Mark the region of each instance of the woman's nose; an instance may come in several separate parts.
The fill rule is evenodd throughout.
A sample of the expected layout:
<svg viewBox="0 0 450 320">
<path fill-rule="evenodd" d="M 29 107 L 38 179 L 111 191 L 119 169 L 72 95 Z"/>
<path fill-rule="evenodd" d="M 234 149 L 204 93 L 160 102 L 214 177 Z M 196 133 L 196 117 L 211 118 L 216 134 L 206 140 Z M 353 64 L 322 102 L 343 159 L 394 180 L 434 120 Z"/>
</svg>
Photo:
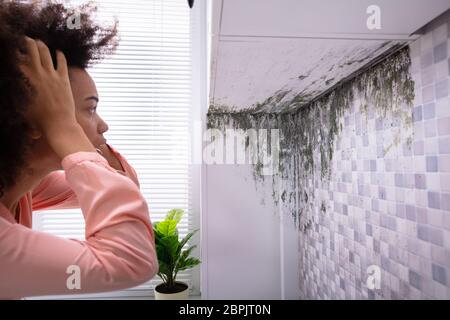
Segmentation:
<svg viewBox="0 0 450 320">
<path fill-rule="evenodd" d="M 98 129 L 99 133 L 102 134 L 105 132 L 106 132 L 110 129 L 109 128 L 106 122 L 102 119 L 100 119 L 100 123 Z"/>
</svg>

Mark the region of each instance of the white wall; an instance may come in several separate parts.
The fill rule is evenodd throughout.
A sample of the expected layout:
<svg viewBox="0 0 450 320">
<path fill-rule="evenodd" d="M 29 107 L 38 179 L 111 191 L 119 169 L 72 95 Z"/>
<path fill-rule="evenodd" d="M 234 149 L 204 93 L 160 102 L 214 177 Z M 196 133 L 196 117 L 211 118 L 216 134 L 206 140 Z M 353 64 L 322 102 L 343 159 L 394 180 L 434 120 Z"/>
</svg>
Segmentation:
<svg viewBox="0 0 450 320">
<path fill-rule="evenodd" d="M 278 212 L 271 201 L 271 180 L 266 184 L 265 206 L 261 202 L 264 191 L 260 185 L 257 190 L 252 175 L 250 165 L 236 165 L 224 164 L 222 165 L 206 165 L 206 171 L 207 195 L 205 217 L 203 226 L 203 235 L 202 248 L 206 254 L 202 256 L 207 265 L 202 271 L 206 272 L 204 286 L 202 292 L 202 298 L 207 299 L 281 299 L 280 227 Z M 289 282 L 297 282 L 298 277 L 293 278 Z M 296 254 L 294 263 L 298 260 Z"/>
</svg>

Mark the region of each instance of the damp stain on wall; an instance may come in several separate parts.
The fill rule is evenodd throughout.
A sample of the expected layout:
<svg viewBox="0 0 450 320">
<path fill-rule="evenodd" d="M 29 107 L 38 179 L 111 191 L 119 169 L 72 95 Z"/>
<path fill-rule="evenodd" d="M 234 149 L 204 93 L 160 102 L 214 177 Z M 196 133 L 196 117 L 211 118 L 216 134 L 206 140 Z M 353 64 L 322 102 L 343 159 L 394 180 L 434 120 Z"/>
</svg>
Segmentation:
<svg viewBox="0 0 450 320">
<path fill-rule="evenodd" d="M 412 143 L 412 110 L 414 95 L 414 84 L 409 72 L 410 63 L 409 48 L 405 47 L 369 69 L 353 78 L 339 83 L 329 92 L 311 102 L 311 93 L 305 96 L 302 92 L 296 93 L 288 103 L 283 100 L 289 92 L 281 90 L 265 101 L 263 105 L 271 104 L 273 110 L 285 110 L 281 112 L 262 112 L 262 105 L 257 105 L 252 108 L 240 111 L 230 111 L 230 106 L 218 105 L 211 105 L 207 115 L 207 127 L 222 130 L 229 128 L 246 130 L 251 129 L 267 129 L 265 130 L 278 129 L 280 134 L 279 165 L 278 173 L 271 176 L 273 189 L 272 195 L 275 205 L 281 205 L 283 212 L 288 211 L 299 230 L 304 231 L 311 227 L 312 215 L 317 214 L 327 214 L 327 203 L 322 201 L 318 208 L 315 190 L 329 183 L 333 170 L 332 162 L 338 137 L 345 126 L 344 114 L 351 108 L 357 108 L 365 122 L 369 118 L 377 117 L 384 120 L 384 126 L 393 132 L 391 140 L 387 140 L 383 146 L 384 155 L 389 153 L 392 148 L 403 143 Z M 256 182 L 269 178 L 261 174 L 261 162 L 257 161 L 253 166 L 253 176 Z M 267 141 L 270 146 L 270 133 Z"/>
</svg>

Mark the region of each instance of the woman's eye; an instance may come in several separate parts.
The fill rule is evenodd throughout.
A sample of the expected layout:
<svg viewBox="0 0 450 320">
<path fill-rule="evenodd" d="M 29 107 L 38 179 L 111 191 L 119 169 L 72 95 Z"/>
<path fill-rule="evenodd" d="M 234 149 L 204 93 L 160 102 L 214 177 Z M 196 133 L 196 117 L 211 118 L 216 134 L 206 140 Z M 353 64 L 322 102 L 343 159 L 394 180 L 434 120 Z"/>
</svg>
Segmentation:
<svg viewBox="0 0 450 320">
<path fill-rule="evenodd" d="M 93 107 L 89 109 L 90 113 L 92 113 L 92 114 L 96 112 L 97 107 Z"/>
</svg>

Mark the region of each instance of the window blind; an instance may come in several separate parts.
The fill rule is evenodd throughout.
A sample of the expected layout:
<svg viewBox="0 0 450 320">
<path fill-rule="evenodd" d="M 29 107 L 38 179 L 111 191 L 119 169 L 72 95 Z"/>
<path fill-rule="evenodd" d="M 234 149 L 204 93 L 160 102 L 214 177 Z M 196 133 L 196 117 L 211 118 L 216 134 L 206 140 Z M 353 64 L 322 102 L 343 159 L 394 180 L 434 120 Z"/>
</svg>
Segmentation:
<svg viewBox="0 0 450 320">
<path fill-rule="evenodd" d="M 108 142 L 124 156 L 137 172 L 142 192 L 148 203 L 152 222 L 162 221 L 169 209 L 180 208 L 186 212 L 178 227 L 181 238 L 198 226 L 193 212 L 192 193 L 192 176 L 189 164 L 190 151 L 189 136 L 192 66 L 191 43 L 191 21 L 190 10 L 185 0 L 135 0 L 131 1 L 97 0 L 99 6 L 98 19 L 102 21 L 106 18 L 117 17 L 120 40 L 116 53 L 88 70 L 96 84 L 100 100 L 97 111 L 109 126 L 109 131 L 104 134 Z M 79 209 L 53 211 L 41 211 L 33 214 L 33 228 L 67 238 L 84 239 L 84 219 Z M 157 276 L 146 284 L 125 290 L 105 293 L 62 296 L 56 298 L 136 298 L 153 296 L 153 287 L 162 281 Z M 193 276 L 193 272 L 198 272 L 197 267 L 178 274 L 178 280 L 188 283 L 192 295 L 199 295 L 199 276 Z M 70 4 L 76 5 L 84 1 L 71 1 Z"/>
</svg>

